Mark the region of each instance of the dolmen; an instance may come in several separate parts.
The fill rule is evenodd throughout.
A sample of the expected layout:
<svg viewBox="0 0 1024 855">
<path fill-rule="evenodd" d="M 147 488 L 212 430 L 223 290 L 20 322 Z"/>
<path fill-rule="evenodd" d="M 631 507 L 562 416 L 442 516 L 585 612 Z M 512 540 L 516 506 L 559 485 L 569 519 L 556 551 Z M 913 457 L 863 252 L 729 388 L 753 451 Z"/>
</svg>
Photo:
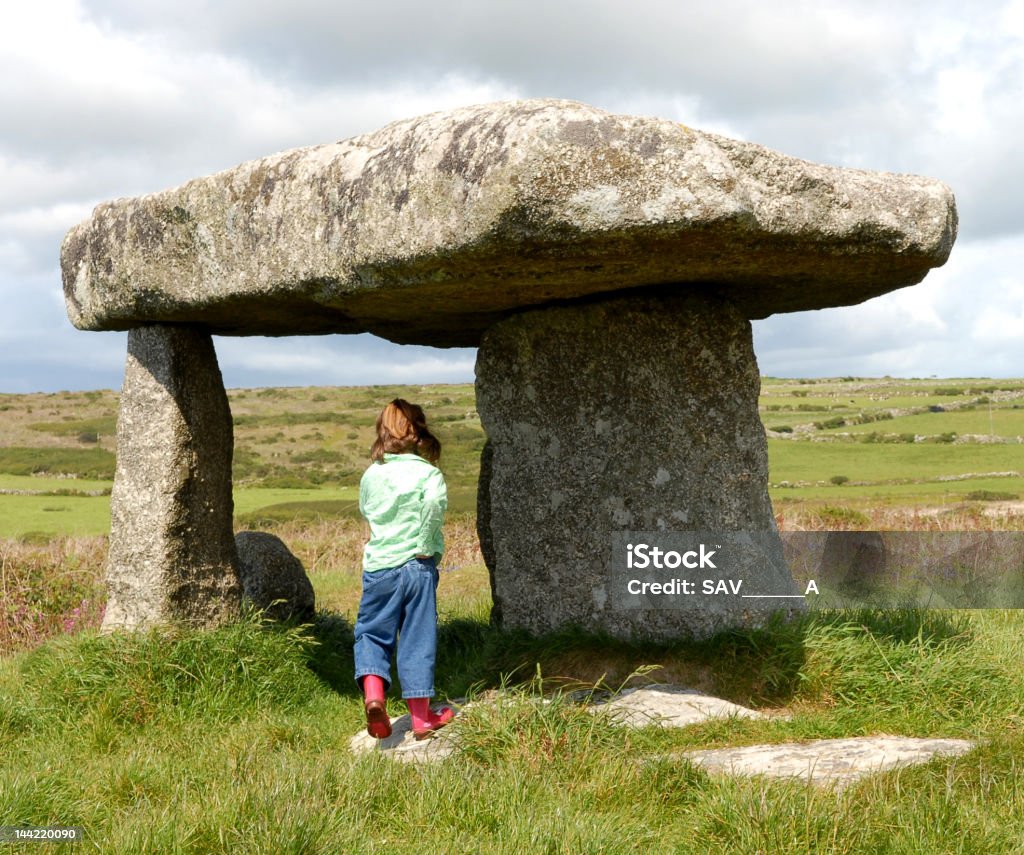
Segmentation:
<svg viewBox="0 0 1024 855">
<path fill-rule="evenodd" d="M 211 626 L 232 618 L 241 599 L 231 502 L 232 422 L 211 337 L 372 333 L 397 343 L 478 347 L 475 392 L 487 440 L 479 475 L 478 531 L 492 582 L 495 621 L 536 633 L 573 625 L 622 637 L 704 637 L 723 629 L 756 624 L 778 609 L 799 610 L 799 601 L 752 600 L 742 609 L 623 608 L 612 586 L 612 541 L 621 532 L 756 532 L 770 543 L 748 581 L 775 590 L 792 589 L 769 502 L 766 439 L 757 408 L 759 377 L 749 322 L 772 314 L 854 304 L 917 282 L 947 259 L 957 232 L 956 208 L 950 188 L 930 178 L 819 165 L 663 119 L 613 114 L 569 100 L 524 100 L 474 106 L 400 121 L 358 138 L 279 153 L 162 192 L 104 203 L 64 238 L 60 260 L 70 322 L 82 330 L 128 330 L 128 359 L 121 403 L 108 577 L 109 601 L 104 625 L 132 627 L 174 619 Z"/>
</svg>

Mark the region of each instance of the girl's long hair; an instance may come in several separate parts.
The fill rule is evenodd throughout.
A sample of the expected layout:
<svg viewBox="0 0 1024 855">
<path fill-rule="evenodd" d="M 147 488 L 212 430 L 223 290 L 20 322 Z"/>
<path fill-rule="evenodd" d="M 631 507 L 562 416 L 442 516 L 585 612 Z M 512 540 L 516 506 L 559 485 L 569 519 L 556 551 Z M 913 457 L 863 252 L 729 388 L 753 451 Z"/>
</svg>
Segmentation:
<svg viewBox="0 0 1024 855">
<path fill-rule="evenodd" d="M 429 430 L 422 408 L 397 397 L 383 408 L 376 421 L 377 436 L 371 448 L 370 458 L 376 462 L 382 462 L 385 453 L 415 453 L 432 463 L 437 464 L 441 454 L 441 443 Z"/>
</svg>

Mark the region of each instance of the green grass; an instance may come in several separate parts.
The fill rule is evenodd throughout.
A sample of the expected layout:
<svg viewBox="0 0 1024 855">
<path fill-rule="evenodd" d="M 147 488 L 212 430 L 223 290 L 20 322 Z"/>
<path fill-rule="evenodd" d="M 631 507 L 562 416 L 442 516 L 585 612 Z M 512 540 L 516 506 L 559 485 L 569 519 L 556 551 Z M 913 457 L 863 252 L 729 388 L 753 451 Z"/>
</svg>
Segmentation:
<svg viewBox="0 0 1024 855">
<path fill-rule="evenodd" d="M 0 447 L 0 472 L 13 475 L 31 475 L 35 473 L 68 474 L 93 479 L 108 480 L 114 477 L 115 457 L 111 452 L 100 448 L 44 448 L 22 447 Z"/>
<path fill-rule="evenodd" d="M 56 478 L 41 476 L 15 475 L 0 473 L 0 491 L 17 491 L 39 493 L 43 492 L 58 493 L 81 493 L 109 491 L 112 487 L 112 481 L 81 478 Z"/>
<path fill-rule="evenodd" d="M 848 378 L 841 380 L 828 378 L 804 382 L 764 378 L 758 408 L 766 426 L 773 430 L 781 426 L 804 426 L 839 418 L 851 424 L 827 429 L 834 432 L 850 430 L 862 433 L 874 430 L 933 434 L 950 432 L 999 435 L 1015 439 L 1024 432 L 1024 411 L 1021 404 L 1024 381 L 964 379 L 945 381 Z M 943 413 L 924 412 L 930 407 L 941 407 L 948 411 Z M 993 414 L 992 425 L 987 418 L 990 407 Z M 870 426 L 854 424 L 862 420 L 870 422 Z M 974 409 L 948 410 L 952 407 Z"/>
<path fill-rule="evenodd" d="M 919 481 L 933 480 L 943 476 L 973 473 L 981 474 L 1024 470 L 1020 447 L 982 444 L 874 444 L 823 442 L 803 442 L 769 439 L 770 483 L 827 480 L 833 475 L 842 474 L 849 476 L 853 482 L 864 481 L 888 485 L 910 480 Z"/>
<path fill-rule="evenodd" d="M 767 427 L 806 425 L 835 419 L 874 418 L 889 411 L 970 405 L 975 409 L 909 415 L 813 432 L 808 442 L 798 430 L 785 440 L 768 440 L 774 500 L 843 501 L 937 505 L 965 500 L 969 493 L 984 490 L 1024 495 L 1022 479 L 992 479 L 990 472 L 1022 471 L 1019 437 L 1024 435 L 1024 380 L 848 378 L 797 380 L 763 378 L 760 413 Z M 475 510 L 479 458 L 484 442 L 472 384 L 421 386 L 241 389 L 228 391 L 235 422 L 235 460 L 236 512 L 245 524 L 353 514 L 347 502 L 367 464 L 373 422 L 383 402 L 399 395 L 422 404 L 444 445 L 442 464 L 448 483 L 453 513 Z M 107 392 L 82 394 L 4 395 L 0 417 L 8 447 L 0 447 L 0 490 L 86 491 L 110 486 L 114 465 L 112 428 L 116 420 L 117 395 Z M 46 511 L 29 497 L 12 497 L 3 504 L 0 536 L 15 536 L 27 532 L 102 532 L 103 502 L 64 504 L 62 511 Z M 1010 440 L 1001 444 L 860 442 L 868 434 L 917 435 L 990 434 Z M 84 448 L 79 436 L 93 430 L 99 443 Z M 840 487 L 828 483 L 838 475 L 851 479 Z M 78 474 L 78 480 L 52 478 L 61 473 Z M 50 478 L 29 478 L 32 472 L 51 473 Z M 949 476 L 970 476 L 970 481 L 944 480 Z"/>
<path fill-rule="evenodd" d="M 29 533 L 46 534 L 93 535 L 107 533 L 110 527 L 110 496 L 89 497 L 78 495 L 0 495 L 0 537 L 17 538 Z M 338 488 L 288 490 L 282 489 L 240 489 L 235 491 L 235 513 L 241 523 L 253 523 L 263 519 L 279 522 L 293 518 L 311 519 L 317 516 L 357 516 L 358 489 L 349 487 Z M 79 488 L 89 482 L 57 481 L 66 486 L 62 489 Z M 272 509 L 269 513 L 259 513 L 266 508 Z M 31 478 L 33 486 L 40 479 Z"/>
<path fill-rule="evenodd" d="M 347 505 L 358 502 L 358 487 L 327 487 L 316 489 L 285 489 L 237 488 L 234 492 L 235 515 L 246 514 L 267 507 L 287 503 L 291 504 L 295 503 L 328 502 Z"/>
<path fill-rule="evenodd" d="M 904 416 L 884 421 L 843 427 L 830 430 L 826 433 L 845 432 L 859 434 L 873 431 L 891 433 L 907 432 L 927 436 L 951 431 L 961 435 L 968 434 L 1002 437 L 1024 436 L 1024 409 L 993 408 L 990 415 L 987 407 L 979 405 L 976 409 L 938 413 L 926 413 Z"/>
<path fill-rule="evenodd" d="M 815 614 L 798 623 L 731 634 L 703 643 L 631 644 L 569 631 L 536 639 L 495 629 L 474 600 L 445 599 L 440 637 L 439 689 L 450 696 L 501 688 L 497 703 L 475 705 L 461 718 L 462 750 L 435 766 L 411 767 L 380 757 L 351 755 L 347 740 L 362 727 L 361 703 L 352 681 L 351 625 L 327 611 L 306 627 L 264 627 L 252 619 L 216 631 L 69 636 L 0 660 L 0 815 L 8 825 L 82 824 L 91 847 L 100 852 L 531 852 L 1013 853 L 1024 847 L 1024 713 L 1024 622 L 1018 612 L 911 612 Z M 874 776 L 838 794 L 797 783 L 713 777 L 677 758 L 682 749 L 880 733 L 978 738 L 982 745 L 967 756 Z M 790 720 L 722 720 L 684 729 L 627 729 L 583 710 L 569 694 L 581 672 L 638 668 L 646 663 L 699 671 L 725 694 L 750 704 L 787 707 Z M 483 571 L 457 571 L 445 590 L 454 594 Z M 402 712 L 392 692 L 391 712 Z"/>
<path fill-rule="evenodd" d="M 1017 477 L 1000 477 L 996 478 L 972 478 L 964 480 L 911 481 L 907 483 L 872 483 L 864 484 L 850 483 L 839 485 L 827 483 L 791 488 L 772 486 L 769 491 L 772 501 L 814 501 L 847 502 L 855 500 L 861 503 L 900 505 L 911 505 L 918 504 L 940 506 L 972 500 L 971 493 L 983 490 L 993 492 L 1024 493 L 1024 481 Z M 844 471 L 854 473 L 858 470 L 852 465 L 847 465 Z"/>
<path fill-rule="evenodd" d="M 17 538 L 29 533 L 42 534 L 96 535 L 106 533 L 110 526 L 110 496 L 81 496 L 88 489 L 110 489 L 111 482 L 46 479 L 0 475 L 0 489 L 48 490 L 63 491 L 55 495 L 0 495 L 0 537 Z M 291 489 L 239 488 L 234 491 L 235 517 L 240 527 L 262 527 L 291 520 L 312 521 L 323 518 L 358 518 L 358 486 Z M 453 485 L 449 491 L 449 513 L 475 513 L 476 491 L 474 484 L 470 486 Z"/>
<path fill-rule="evenodd" d="M 0 537 L 21 537 L 32 532 L 41 535 L 74 535 L 78 536 L 102 534 L 110 530 L 110 497 L 0 495 Z"/>
<path fill-rule="evenodd" d="M 77 436 L 83 433 L 91 433 L 101 435 L 113 435 L 116 431 L 116 416 L 105 416 L 91 419 L 73 419 L 54 422 L 39 422 L 30 424 L 26 427 L 32 430 L 49 433 L 58 436 Z"/>
</svg>

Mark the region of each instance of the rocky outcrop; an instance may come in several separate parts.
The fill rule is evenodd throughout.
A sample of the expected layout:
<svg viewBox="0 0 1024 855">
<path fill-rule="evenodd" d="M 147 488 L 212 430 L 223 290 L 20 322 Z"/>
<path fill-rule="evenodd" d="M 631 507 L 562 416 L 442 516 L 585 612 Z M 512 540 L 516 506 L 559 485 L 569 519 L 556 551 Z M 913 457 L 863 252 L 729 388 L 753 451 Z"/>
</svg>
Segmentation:
<svg viewBox="0 0 1024 855">
<path fill-rule="evenodd" d="M 133 329 L 128 336 L 128 354 L 117 427 L 117 467 L 111 499 L 111 532 L 107 571 L 108 602 L 102 628 L 133 627 L 177 621 L 192 626 L 215 626 L 237 617 L 241 595 L 232 525 L 233 506 L 231 472 L 233 440 L 230 410 L 210 335 L 192 328 L 153 326 Z"/>
<path fill-rule="evenodd" d="M 61 258 L 69 317 L 82 330 L 126 329 L 151 322 L 193 322 L 219 334 L 374 333 L 394 341 L 445 346 L 477 344 L 486 328 L 515 310 L 662 283 L 677 292 L 714 292 L 727 297 L 748 319 L 783 312 L 850 304 L 920 281 L 930 268 L 944 263 L 956 234 L 956 213 L 950 189 L 933 179 L 819 165 L 661 119 L 615 115 L 573 101 L 533 100 L 476 106 L 401 121 L 359 138 L 276 154 L 160 193 L 102 204 L 64 240 Z"/>
<path fill-rule="evenodd" d="M 768 501 L 765 441 L 756 406 L 758 380 L 748 320 L 781 312 L 850 304 L 917 282 L 947 258 L 956 234 L 956 212 L 950 188 L 932 179 L 819 165 L 660 119 L 615 115 L 572 101 L 536 100 L 483 105 L 401 121 L 356 139 L 280 153 L 155 194 L 104 203 L 65 237 L 60 254 L 68 317 L 81 330 L 132 329 L 119 441 L 111 547 L 109 624 L 137 624 L 171 615 L 216 623 L 240 602 L 230 496 L 231 421 L 209 336 L 371 332 L 393 341 L 444 346 L 479 345 L 477 388 L 481 416 L 490 438 L 482 463 L 479 520 L 482 549 L 492 574 L 496 620 L 538 632 L 572 623 L 625 635 L 698 636 L 763 620 L 772 603 L 745 599 L 743 608 L 619 609 L 609 574 L 610 538 L 622 530 L 749 531 L 765 535 L 767 546 L 753 576 L 772 591 L 792 588 Z"/>
<path fill-rule="evenodd" d="M 485 333 L 477 358 L 477 408 L 491 444 L 480 473 L 478 521 L 482 550 L 491 572 L 496 615 L 503 625 L 541 632 L 572 624 L 627 637 L 705 637 L 724 628 L 761 623 L 780 603 L 775 600 L 708 600 L 698 609 L 623 609 L 612 568 L 612 535 L 622 531 L 756 531 L 770 541 L 765 562 L 751 569 L 762 589 L 794 594 L 775 526 L 767 490 L 767 446 L 757 409 L 759 376 L 752 348 L 750 323 L 729 301 L 719 298 L 673 295 L 624 297 L 581 306 L 550 308 L 519 314 L 493 326 Z"/>
<path fill-rule="evenodd" d="M 315 601 L 314 589 L 301 562 L 277 536 L 264 532 L 244 531 L 235 536 L 239 562 L 239 573 L 243 589 L 243 602 L 249 602 L 273 619 L 284 621 L 292 618 L 307 621 L 314 617 Z"/>
</svg>

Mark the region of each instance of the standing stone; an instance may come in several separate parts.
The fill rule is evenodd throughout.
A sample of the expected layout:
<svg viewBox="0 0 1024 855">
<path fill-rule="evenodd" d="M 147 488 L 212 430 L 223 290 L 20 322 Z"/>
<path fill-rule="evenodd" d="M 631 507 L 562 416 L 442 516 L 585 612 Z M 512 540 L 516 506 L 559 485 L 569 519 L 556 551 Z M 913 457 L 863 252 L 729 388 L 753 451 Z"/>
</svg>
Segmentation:
<svg viewBox="0 0 1024 855">
<path fill-rule="evenodd" d="M 176 622 L 205 627 L 223 624 L 237 615 L 242 597 L 232 525 L 233 511 L 231 472 L 233 441 L 231 414 L 210 334 L 193 327 L 160 325 L 131 329 L 117 429 L 117 468 L 111 500 L 112 523 L 107 571 L 108 601 L 102 629 Z"/>
<path fill-rule="evenodd" d="M 249 602 L 275 620 L 285 621 L 294 617 L 306 622 L 315 617 L 315 595 L 313 586 L 300 560 L 280 538 L 267 532 L 243 531 L 235 536 L 239 562 L 239 574 L 243 590 L 243 601 Z"/>
<path fill-rule="evenodd" d="M 476 364 L 477 405 L 490 444 L 481 473 L 478 523 L 483 551 L 491 573 L 496 619 L 504 625 L 539 633 L 570 624 L 606 631 L 621 637 L 705 637 L 729 626 L 760 624 L 775 605 L 734 610 L 616 609 L 609 586 L 612 532 L 619 531 L 755 531 L 768 533 L 774 557 L 760 569 L 762 589 L 792 589 L 793 581 L 785 565 L 767 490 L 768 464 L 765 434 L 757 412 L 759 381 L 749 321 L 728 301 L 714 296 L 642 295 L 526 312 L 497 323 L 484 334 Z"/>
</svg>

